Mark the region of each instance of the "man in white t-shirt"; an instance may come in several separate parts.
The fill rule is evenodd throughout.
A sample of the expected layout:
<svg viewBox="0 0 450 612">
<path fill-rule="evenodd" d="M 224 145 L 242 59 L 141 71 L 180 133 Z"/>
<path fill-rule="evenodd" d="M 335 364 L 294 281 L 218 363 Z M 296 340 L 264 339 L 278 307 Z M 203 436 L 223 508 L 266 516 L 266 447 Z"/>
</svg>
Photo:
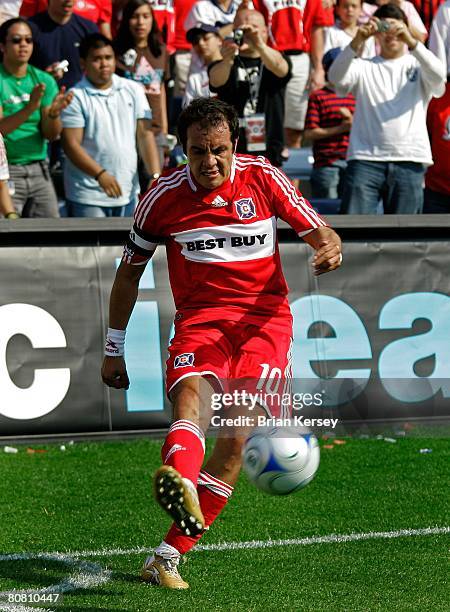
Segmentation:
<svg viewBox="0 0 450 612">
<path fill-rule="evenodd" d="M 342 201 L 342 212 L 350 214 L 376 214 L 379 199 L 383 199 L 384 212 L 394 214 L 412 214 L 421 212 L 423 205 L 423 180 L 425 166 L 432 164 L 431 150 L 426 125 L 426 109 L 431 97 L 441 97 L 445 90 L 445 72 L 443 64 L 413 36 L 407 26 L 407 18 L 400 8 L 390 3 L 379 8 L 368 23 L 360 27 L 351 44 L 342 51 L 329 70 L 329 79 L 335 85 L 337 93 L 353 93 L 357 99 L 347 156 L 348 164 L 344 183 Z M 374 34 L 381 48 L 381 55 L 370 59 L 361 59 L 357 57 L 359 47 Z M 405 42 L 410 52 L 405 52 Z"/>
</svg>

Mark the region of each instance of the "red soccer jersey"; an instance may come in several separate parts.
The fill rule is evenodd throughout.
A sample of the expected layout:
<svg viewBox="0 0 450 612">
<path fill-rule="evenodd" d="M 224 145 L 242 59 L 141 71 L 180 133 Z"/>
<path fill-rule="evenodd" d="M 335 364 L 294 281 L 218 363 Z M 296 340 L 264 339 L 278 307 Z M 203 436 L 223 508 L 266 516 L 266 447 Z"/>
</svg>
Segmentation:
<svg viewBox="0 0 450 612">
<path fill-rule="evenodd" d="M 230 178 L 216 190 L 207 190 L 198 185 L 191 176 L 189 166 L 177 169 L 159 179 L 156 185 L 147 192 L 136 209 L 134 225 L 122 259 L 125 263 L 140 264 L 149 258 L 159 242 L 166 244 L 170 280 L 178 318 L 194 323 L 224 319 L 245 321 L 249 323 L 285 328 L 285 322 L 281 325 L 280 320 L 290 316 L 287 298 L 288 288 L 283 275 L 277 241 L 276 220 L 282 217 L 300 236 L 327 225 L 292 185 L 284 174 L 262 157 L 238 155 L 234 159 Z"/>
<path fill-rule="evenodd" d="M 313 26 L 325 26 L 330 25 L 330 19 L 323 9 L 322 0 L 253 0 L 254 8 L 263 14 L 269 30 L 269 39 L 271 46 L 280 51 L 297 50 L 309 52 L 311 47 L 311 31 Z"/>
<path fill-rule="evenodd" d="M 73 9 L 75 13 L 83 17 L 92 21 L 98 25 L 102 23 L 111 23 L 112 13 L 112 7 L 111 0 L 75 0 Z M 31 17 L 38 13 L 46 11 L 48 4 L 48 0 L 23 0 L 20 10 L 20 15 L 24 17 Z"/>
<path fill-rule="evenodd" d="M 348 109 L 353 115 L 355 108 L 355 99 L 353 95 L 349 94 L 344 97 L 338 97 L 335 92 L 327 88 L 322 89 L 311 92 L 309 99 L 308 108 L 305 121 L 305 129 L 324 128 L 337 126 L 342 123 L 343 117 L 338 110 L 343 107 Z M 314 141 L 313 145 L 314 167 L 322 167 L 330 165 L 337 160 L 345 160 L 349 142 L 349 133 L 343 133 L 338 135 L 332 136 Z"/>
<path fill-rule="evenodd" d="M 184 23 L 196 0 L 174 0 L 175 18 L 175 25 L 174 46 L 176 50 L 192 51 L 192 45 L 186 39 L 186 31 L 184 27 Z"/>
<path fill-rule="evenodd" d="M 173 0 L 151 0 L 150 4 L 151 4 L 153 15 L 159 28 L 164 35 L 164 39 L 169 55 L 175 51 L 174 41 L 175 37 L 175 17 Z"/>
<path fill-rule="evenodd" d="M 450 83 L 447 83 L 445 95 L 440 98 L 433 98 L 430 103 L 427 116 L 427 123 L 430 139 L 434 164 L 428 168 L 425 178 L 426 186 L 432 190 L 450 196 L 450 91 Z"/>
</svg>

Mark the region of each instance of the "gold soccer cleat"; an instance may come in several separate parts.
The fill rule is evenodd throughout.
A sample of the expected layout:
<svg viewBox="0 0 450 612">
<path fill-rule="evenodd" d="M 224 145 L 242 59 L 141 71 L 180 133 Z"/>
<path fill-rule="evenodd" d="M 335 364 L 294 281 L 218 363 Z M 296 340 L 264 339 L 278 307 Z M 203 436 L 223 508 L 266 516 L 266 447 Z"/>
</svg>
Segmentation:
<svg viewBox="0 0 450 612">
<path fill-rule="evenodd" d="M 205 527 L 205 521 L 199 503 L 197 491 L 194 485 L 187 478 L 182 478 L 178 471 L 170 466 L 164 465 L 156 471 L 154 478 L 154 491 L 155 497 L 160 506 L 170 515 L 176 524 L 185 535 L 190 536 L 195 536 L 203 532 Z"/>
<path fill-rule="evenodd" d="M 159 556 L 147 558 L 142 568 L 141 575 L 142 580 L 151 584 L 172 589 L 189 589 L 189 584 L 183 580 L 179 573 L 178 568 L 180 557 L 176 558 L 168 559 Z"/>
</svg>

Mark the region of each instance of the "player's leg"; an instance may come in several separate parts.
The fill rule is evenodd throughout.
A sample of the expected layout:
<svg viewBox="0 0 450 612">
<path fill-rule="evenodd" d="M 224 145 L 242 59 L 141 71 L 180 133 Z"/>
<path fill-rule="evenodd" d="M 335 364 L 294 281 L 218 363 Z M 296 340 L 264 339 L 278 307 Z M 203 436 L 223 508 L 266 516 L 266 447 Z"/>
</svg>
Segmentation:
<svg viewBox="0 0 450 612">
<path fill-rule="evenodd" d="M 251 392 L 259 393 L 257 387 L 266 384 L 266 375 L 271 386 L 278 383 L 269 377 L 273 371 L 280 372 L 279 386 L 281 394 L 291 384 L 291 356 L 292 342 L 290 319 L 286 325 L 286 333 L 265 332 L 252 325 L 240 327 L 237 356 L 233 365 L 233 376 L 237 379 L 243 379 Z M 209 528 L 225 507 L 231 496 L 241 468 L 242 460 L 242 448 L 253 427 L 250 423 L 248 427 L 233 428 L 227 431 L 222 430 L 216 442 L 212 453 L 199 475 L 198 488 L 199 501 L 205 521 L 205 527 Z M 186 554 L 198 541 L 203 534 L 187 536 L 174 524 L 156 551 L 160 554 Z M 248 416 L 243 413 L 243 409 L 247 411 L 247 406 L 235 406 L 227 412 L 227 417 Z M 257 406 L 252 409 L 251 413 L 254 423 L 260 415 L 267 414 L 267 409 Z M 282 416 L 278 404 L 268 412 L 273 416 Z M 271 365 L 270 370 L 260 366 L 268 361 Z M 242 382 L 238 382 L 236 386 L 240 386 Z"/>
<path fill-rule="evenodd" d="M 158 502 L 175 520 L 170 533 L 186 538 L 202 532 L 206 522 L 202 509 L 202 486 L 196 488 L 200 470 L 204 457 L 204 434 L 209 424 L 211 413 L 211 394 L 215 391 L 211 379 L 227 378 L 229 343 L 225 334 L 209 325 L 207 329 L 196 325 L 194 331 L 188 329 L 183 332 L 177 333 L 169 348 L 169 358 L 167 364 L 167 387 L 174 411 L 174 419 L 162 449 L 163 466 L 155 473 L 155 494 Z M 166 538 L 155 551 L 155 556 L 147 558 L 142 571 L 142 578 L 151 583 L 178 589 L 188 588 L 176 569 L 184 548 L 172 538 Z M 231 493 L 224 486 L 222 492 Z"/>
<path fill-rule="evenodd" d="M 194 535 L 204 530 L 204 519 L 197 496 L 197 479 L 204 459 L 205 443 L 204 431 L 207 427 L 210 419 L 212 387 L 208 381 L 201 376 L 188 376 L 177 383 L 170 395 L 173 406 L 174 419 L 163 445 L 161 454 L 163 465 L 157 470 L 154 480 L 155 497 L 162 508 L 167 512 L 186 535 Z"/>
</svg>

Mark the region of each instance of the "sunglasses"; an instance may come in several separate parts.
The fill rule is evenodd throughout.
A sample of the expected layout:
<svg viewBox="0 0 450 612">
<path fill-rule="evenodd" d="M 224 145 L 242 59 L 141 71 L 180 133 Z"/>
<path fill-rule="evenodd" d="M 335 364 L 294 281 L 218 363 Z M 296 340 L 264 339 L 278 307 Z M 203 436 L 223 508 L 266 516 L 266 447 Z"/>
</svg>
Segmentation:
<svg viewBox="0 0 450 612">
<path fill-rule="evenodd" d="M 14 36 L 10 38 L 8 42 L 10 42 L 13 44 L 20 44 L 22 41 L 23 40 L 28 44 L 33 44 L 33 38 L 30 36 Z"/>
</svg>

